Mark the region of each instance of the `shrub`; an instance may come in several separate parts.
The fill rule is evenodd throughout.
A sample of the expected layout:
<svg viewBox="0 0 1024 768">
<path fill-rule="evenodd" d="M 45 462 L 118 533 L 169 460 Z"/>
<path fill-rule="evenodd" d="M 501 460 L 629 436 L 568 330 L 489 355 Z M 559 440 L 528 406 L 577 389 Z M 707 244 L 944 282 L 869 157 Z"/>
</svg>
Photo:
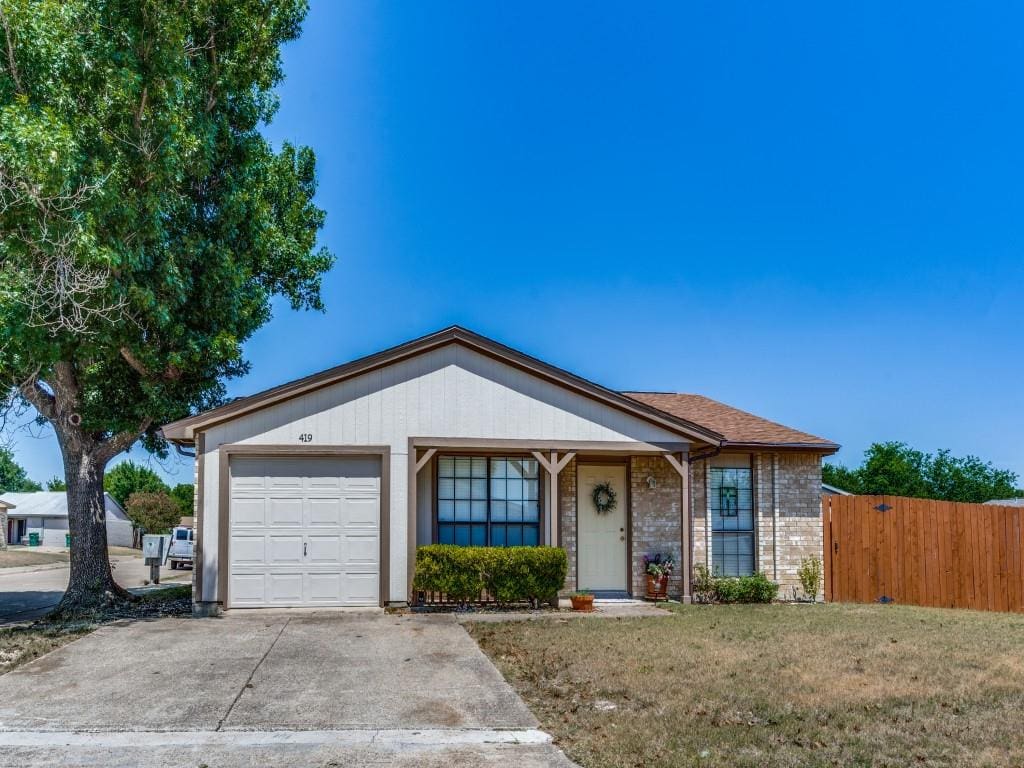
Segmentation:
<svg viewBox="0 0 1024 768">
<path fill-rule="evenodd" d="M 484 588 L 499 602 L 504 603 L 526 601 L 536 602 L 553 599 L 564 584 L 568 566 L 565 550 L 555 547 L 463 547 L 452 545 L 428 545 L 417 549 L 415 574 L 413 585 L 415 590 L 440 592 L 457 601 L 466 602 L 477 598 Z"/>
<path fill-rule="evenodd" d="M 711 603 L 715 601 L 715 579 L 705 564 L 698 564 L 694 566 L 694 573 L 692 585 L 692 591 L 693 599 L 699 603 Z"/>
<path fill-rule="evenodd" d="M 694 577 L 692 585 L 692 593 L 695 600 L 701 603 L 770 603 L 776 598 L 779 588 L 778 584 L 771 581 L 762 573 L 741 577 L 720 577 L 712 575 L 708 568 L 702 564 L 696 564 L 694 568 Z"/>
<path fill-rule="evenodd" d="M 716 600 L 723 603 L 770 603 L 778 595 L 779 585 L 771 581 L 762 573 L 757 573 L 749 576 L 739 577 L 715 577 L 714 582 L 714 588 Z"/>
<path fill-rule="evenodd" d="M 798 576 L 805 596 L 812 602 L 816 601 L 821 586 L 823 570 L 822 562 L 820 558 L 813 556 L 801 559 L 801 564 L 798 570 Z"/>
</svg>

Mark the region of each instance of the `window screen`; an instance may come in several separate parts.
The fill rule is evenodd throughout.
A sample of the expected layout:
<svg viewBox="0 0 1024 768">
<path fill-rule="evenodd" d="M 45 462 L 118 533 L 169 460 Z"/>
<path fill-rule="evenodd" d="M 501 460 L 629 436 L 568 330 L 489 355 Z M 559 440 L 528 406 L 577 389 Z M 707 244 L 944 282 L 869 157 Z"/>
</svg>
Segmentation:
<svg viewBox="0 0 1024 768">
<path fill-rule="evenodd" d="M 535 546 L 539 544 L 539 498 L 538 465 L 536 459 L 521 457 L 481 457 L 441 456 L 437 463 L 437 515 L 439 543 L 480 546 Z"/>
<path fill-rule="evenodd" d="M 752 474 L 750 468 L 712 468 L 710 493 L 712 524 L 712 570 L 719 576 L 744 576 L 754 573 L 754 527 L 752 481 Z"/>
</svg>

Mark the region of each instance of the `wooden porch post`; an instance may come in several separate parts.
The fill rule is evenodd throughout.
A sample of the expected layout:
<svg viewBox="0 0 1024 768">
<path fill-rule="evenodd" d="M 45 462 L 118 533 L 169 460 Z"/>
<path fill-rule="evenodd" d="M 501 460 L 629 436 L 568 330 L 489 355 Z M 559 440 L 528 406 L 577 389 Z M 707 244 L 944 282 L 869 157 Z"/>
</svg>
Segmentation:
<svg viewBox="0 0 1024 768">
<path fill-rule="evenodd" d="M 690 502 L 689 464 L 684 454 L 680 454 L 678 459 L 670 453 L 665 453 L 664 458 L 681 477 L 681 494 L 680 498 L 681 514 L 682 599 L 683 603 L 692 603 L 691 589 L 692 569 L 691 533 L 692 517 Z"/>
<path fill-rule="evenodd" d="M 546 495 L 546 509 L 548 514 L 547 535 L 547 543 L 551 546 L 558 546 L 558 475 L 576 455 L 576 451 L 567 451 L 560 460 L 556 450 L 550 450 L 548 458 L 539 450 L 532 450 L 531 453 L 546 472 L 548 477 L 548 491 Z"/>
</svg>

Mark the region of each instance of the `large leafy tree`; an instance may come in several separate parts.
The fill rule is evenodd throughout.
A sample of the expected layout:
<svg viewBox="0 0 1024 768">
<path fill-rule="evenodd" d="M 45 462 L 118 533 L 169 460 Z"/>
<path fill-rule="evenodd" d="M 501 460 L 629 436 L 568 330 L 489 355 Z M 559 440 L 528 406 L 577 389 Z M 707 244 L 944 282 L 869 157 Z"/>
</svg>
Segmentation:
<svg viewBox="0 0 1024 768">
<path fill-rule="evenodd" d="M 181 516 L 178 502 L 167 493 L 161 492 L 143 492 L 133 493 L 128 499 L 126 505 L 126 512 L 135 526 L 146 533 L 165 534 L 179 522 Z"/>
<path fill-rule="evenodd" d="M 26 470 L 16 462 L 12 452 L 8 448 L 0 447 L 0 492 L 32 492 L 42 490 L 42 486 L 29 478 Z"/>
<path fill-rule="evenodd" d="M 979 503 L 994 499 L 1020 497 L 1024 493 L 1016 487 L 1017 475 L 1011 471 L 998 468 L 974 456 L 955 457 L 947 450 L 941 450 L 933 455 L 912 448 L 901 442 L 873 443 L 865 452 L 861 465 L 853 469 L 828 463 L 823 465 L 823 481 L 853 493 L 879 495 L 893 495 Z"/>
<path fill-rule="evenodd" d="M 179 508 L 179 512 L 182 517 L 189 517 L 194 516 L 195 498 L 195 492 L 194 485 L 190 484 L 176 484 L 170 491 L 170 495 L 176 502 Z"/>
<path fill-rule="evenodd" d="M 147 467 L 137 464 L 129 459 L 119 463 L 106 472 L 103 483 L 104 489 L 124 508 L 130 496 L 134 493 L 145 493 L 166 492 L 168 487 L 158 474 Z"/>
<path fill-rule="evenodd" d="M 71 614 L 126 595 L 113 581 L 106 553 L 102 480 L 106 463 L 140 439 L 147 450 L 166 452 L 158 425 L 222 401 L 225 379 L 246 372 L 241 344 L 271 317 L 272 298 L 281 295 L 295 308 L 321 309 L 320 280 L 333 258 L 315 245 L 325 215 L 312 202 L 315 188 L 313 152 L 286 144 L 277 152 L 259 132 L 277 109 L 273 89 L 282 77 L 280 46 L 298 36 L 306 8 L 304 0 L 1 0 L 0 5 L 0 377 L 53 428 L 63 455 L 72 541 L 70 585 L 57 611 Z"/>
</svg>

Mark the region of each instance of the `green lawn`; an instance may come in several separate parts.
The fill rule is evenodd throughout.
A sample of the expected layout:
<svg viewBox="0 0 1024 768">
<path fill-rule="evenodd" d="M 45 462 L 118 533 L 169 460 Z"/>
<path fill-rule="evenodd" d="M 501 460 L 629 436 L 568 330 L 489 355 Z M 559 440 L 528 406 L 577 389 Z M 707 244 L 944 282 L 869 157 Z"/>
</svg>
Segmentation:
<svg viewBox="0 0 1024 768">
<path fill-rule="evenodd" d="M 469 625 L 467 629 L 520 693 L 566 753 L 586 768 L 609 766 L 1024 766 L 1024 616 L 891 606 L 771 605 L 767 606 L 677 606 L 666 618 L 602 620 L 546 620 Z"/>
</svg>

